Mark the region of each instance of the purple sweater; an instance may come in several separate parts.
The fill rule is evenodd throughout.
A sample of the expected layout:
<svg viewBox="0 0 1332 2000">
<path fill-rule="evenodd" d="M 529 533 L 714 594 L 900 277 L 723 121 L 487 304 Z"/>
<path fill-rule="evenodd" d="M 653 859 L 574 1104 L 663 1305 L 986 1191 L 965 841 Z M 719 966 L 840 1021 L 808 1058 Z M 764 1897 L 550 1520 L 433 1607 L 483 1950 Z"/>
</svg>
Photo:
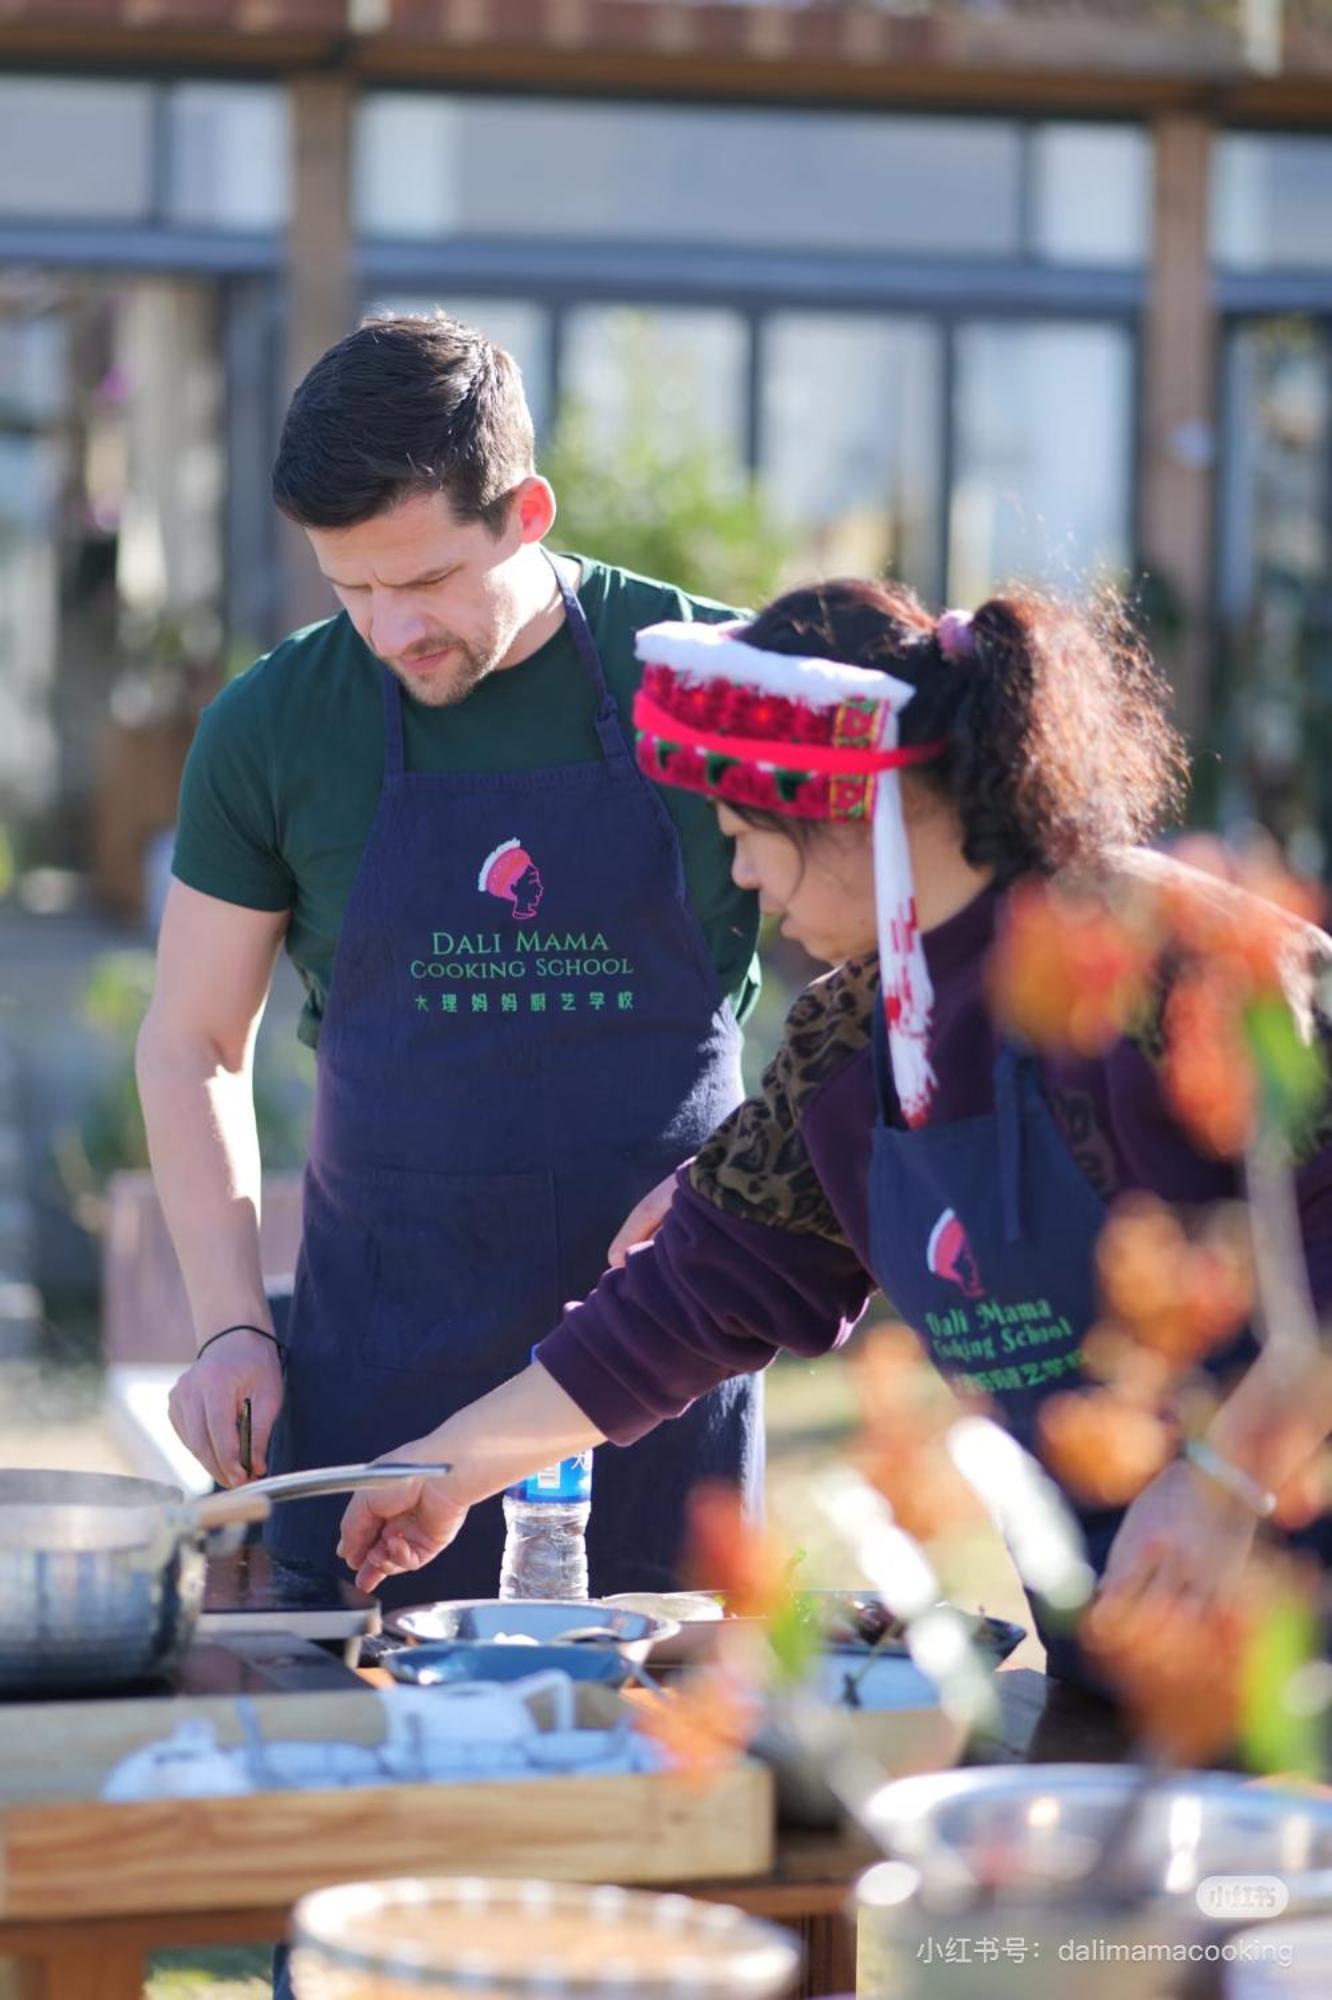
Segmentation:
<svg viewBox="0 0 1332 2000">
<path fill-rule="evenodd" d="M 782 1044 L 757 1095 L 740 1106 L 678 1175 L 674 1200 L 658 1234 L 567 1313 L 537 1351 L 541 1363 L 606 1437 L 627 1445 L 729 1376 L 764 1368 L 781 1351 L 817 1357 L 844 1342 L 876 1283 L 869 1271 L 868 1169 L 876 1107 L 871 1041 L 878 963 L 850 962 L 805 989 L 790 1012 Z M 1081 1170 L 1103 1199 L 1138 1188 L 1185 1205 L 1235 1197 L 1240 1191 L 1235 1169 L 1198 1153 L 1164 1102 L 1156 1061 L 1160 1038 L 1150 1032 L 1119 1042 L 1104 1057 L 1044 1059 L 1040 1075 L 1050 1106 Z M 982 977 L 1002 898 L 989 890 L 923 940 L 935 993 L 930 1052 L 938 1083 L 931 1119 L 950 1121 L 991 1111 L 997 1034 L 984 1000 Z M 1298 1203 L 1312 1285 L 1320 1308 L 1332 1300 L 1332 1140 L 1325 1133 L 1298 1172 Z"/>
</svg>

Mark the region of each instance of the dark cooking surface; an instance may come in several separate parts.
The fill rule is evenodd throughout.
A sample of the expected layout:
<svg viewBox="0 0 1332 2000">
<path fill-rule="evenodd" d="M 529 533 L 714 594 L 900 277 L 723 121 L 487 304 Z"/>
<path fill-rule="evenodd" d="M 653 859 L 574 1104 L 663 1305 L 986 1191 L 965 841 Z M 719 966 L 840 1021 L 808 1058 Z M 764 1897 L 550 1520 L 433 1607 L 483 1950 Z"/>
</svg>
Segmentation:
<svg viewBox="0 0 1332 2000">
<path fill-rule="evenodd" d="M 177 1694 L 199 1697 L 255 1696 L 282 1693 L 321 1693 L 365 1689 L 366 1683 L 342 1661 L 339 1648 L 328 1649 L 310 1640 L 287 1634 L 237 1632 L 232 1639 L 197 1638 L 174 1673 L 130 1683 L 46 1694 L 39 1688 L 26 1689 L 9 1698 L 25 1704 L 40 1700 L 90 1702 L 149 1698 Z"/>
<path fill-rule="evenodd" d="M 227 1555 L 210 1555 L 207 1565 L 203 1613 L 205 1637 L 223 1636 L 230 1619 L 254 1628 L 295 1631 L 308 1638 L 329 1639 L 378 1632 L 381 1621 L 378 1600 L 355 1589 L 350 1578 L 331 1587 L 323 1579 L 312 1579 L 276 1560 L 266 1546 L 249 1542 Z"/>
<path fill-rule="evenodd" d="M 198 1696 L 213 1696 L 286 1692 L 316 1693 L 365 1688 L 365 1684 L 337 1653 L 308 1640 L 287 1635 L 243 1634 L 232 1640 L 197 1639 L 172 1681 L 173 1691 Z"/>
</svg>

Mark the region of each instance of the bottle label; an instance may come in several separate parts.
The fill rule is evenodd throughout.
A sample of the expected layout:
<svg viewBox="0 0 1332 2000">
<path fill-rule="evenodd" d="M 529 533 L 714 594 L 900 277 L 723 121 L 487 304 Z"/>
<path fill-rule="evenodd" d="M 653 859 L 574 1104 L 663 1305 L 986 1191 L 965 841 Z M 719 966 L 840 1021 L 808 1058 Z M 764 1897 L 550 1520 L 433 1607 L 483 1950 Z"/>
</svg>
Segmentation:
<svg viewBox="0 0 1332 2000">
<path fill-rule="evenodd" d="M 530 1503 L 563 1503 L 591 1501 L 593 1452 L 589 1450 L 545 1469 L 510 1489 L 517 1498 Z"/>
</svg>

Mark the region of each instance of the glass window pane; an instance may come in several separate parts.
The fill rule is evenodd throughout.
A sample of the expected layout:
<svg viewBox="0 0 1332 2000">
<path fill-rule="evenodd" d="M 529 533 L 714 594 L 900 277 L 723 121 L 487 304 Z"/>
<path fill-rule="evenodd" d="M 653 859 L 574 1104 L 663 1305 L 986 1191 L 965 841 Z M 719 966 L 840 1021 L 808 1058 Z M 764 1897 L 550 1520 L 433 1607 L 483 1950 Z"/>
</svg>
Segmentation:
<svg viewBox="0 0 1332 2000">
<path fill-rule="evenodd" d="M 264 232 L 280 229 L 287 220 L 290 198 L 288 93 L 279 85 L 194 83 L 171 87 L 168 97 L 168 215 L 173 222 L 201 227 Z"/>
<path fill-rule="evenodd" d="M 457 159 L 461 120 L 453 100 L 405 93 L 368 93 L 358 102 L 353 137 L 353 205 L 358 227 L 366 233 L 389 238 L 420 239 L 457 233 L 462 225 Z"/>
<path fill-rule="evenodd" d="M 13 308 L 0 292 L 0 426 L 12 421 L 19 428 L 55 422 L 61 413 L 67 393 L 67 323 L 53 312 L 26 313 Z"/>
<path fill-rule="evenodd" d="M 958 329 L 956 405 L 956 470 L 950 502 L 950 598 L 972 606 L 998 585 L 1022 577 L 1076 592 L 1098 571 L 1124 571 L 1130 560 L 1130 482 L 1133 421 L 1131 339 L 1118 327 L 1067 323 L 1009 324 L 973 322 Z"/>
<path fill-rule="evenodd" d="M 775 511 L 800 537 L 799 569 L 827 574 L 893 574 L 932 598 L 938 596 L 938 530 L 942 439 L 940 417 L 941 340 L 938 331 L 923 322 L 804 312 L 776 314 L 765 324 L 762 388 L 762 468 L 767 495 Z"/>
<path fill-rule="evenodd" d="M 8 77 L 0 79 L 0 214 L 22 218 L 136 222 L 146 219 L 151 210 L 153 181 L 153 90 L 148 84 Z"/>
<path fill-rule="evenodd" d="M 561 390 L 589 425 L 594 441 L 606 451 L 620 450 L 632 439 L 661 452 L 696 443 L 710 445 L 724 458 L 739 463 L 743 453 L 747 340 L 743 320 L 728 311 L 617 306 L 578 308 L 566 315 Z"/>
<path fill-rule="evenodd" d="M 1329 405 L 1328 354 L 1318 330 L 1308 323 L 1293 320 L 1250 325 L 1235 332 L 1229 344 L 1226 370 L 1227 442 L 1223 512 L 1222 602 L 1229 619 L 1240 621 L 1265 610 L 1274 598 L 1302 599 L 1322 590 L 1332 559 L 1328 528 L 1329 469 L 1332 465 L 1332 409 Z"/>
<path fill-rule="evenodd" d="M 0 432 L 0 661 L 0 793 L 8 812 L 36 813 L 49 806 L 58 763 L 54 716 L 60 704 L 53 697 L 57 662 L 60 571 L 55 535 L 61 481 L 58 448 L 51 438 Z"/>
<path fill-rule="evenodd" d="M 1213 251 L 1218 263 L 1243 268 L 1302 267 L 1332 269 L 1332 138 L 1228 134 L 1218 142 L 1213 159 Z"/>
<path fill-rule="evenodd" d="M 418 238 L 452 234 L 740 243 L 760 248 L 849 251 L 889 248 L 935 254 L 968 250 L 991 258 L 1014 253 L 1019 245 L 1020 138 L 1016 126 L 1000 120 L 568 102 L 370 94 L 360 107 L 356 179 L 358 224 L 372 235 Z"/>
<path fill-rule="evenodd" d="M 1332 350 L 1325 331 L 1313 322 L 1294 317 L 1246 325 L 1231 333 L 1225 371 L 1227 439 L 1223 481 L 1220 600 L 1224 618 L 1215 692 L 1212 736 L 1222 750 L 1220 818 L 1262 822 L 1282 840 L 1295 863 L 1315 874 L 1325 871 L 1332 846 L 1332 628 L 1327 583 L 1332 554 Z"/>
<path fill-rule="evenodd" d="M 1033 209 L 1033 248 L 1038 256 L 1066 263 L 1127 266 L 1144 263 L 1150 243 L 1152 190 L 1151 147 L 1141 128 L 1090 124 L 1057 123 L 1038 127 L 1032 135 Z"/>
<path fill-rule="evenodd" d="M 465 295 L 445 290 L 434 296 L 418 293 L 376 297 L 366 305 L 367 312 L 430 315 L 440 310 L 478 329 L 494 344 L 506 350 L 519 366 L 538 438 L 547 431 L 551 413 L 549 314 L 544 307 L 529 301 Z"/>
</svg>

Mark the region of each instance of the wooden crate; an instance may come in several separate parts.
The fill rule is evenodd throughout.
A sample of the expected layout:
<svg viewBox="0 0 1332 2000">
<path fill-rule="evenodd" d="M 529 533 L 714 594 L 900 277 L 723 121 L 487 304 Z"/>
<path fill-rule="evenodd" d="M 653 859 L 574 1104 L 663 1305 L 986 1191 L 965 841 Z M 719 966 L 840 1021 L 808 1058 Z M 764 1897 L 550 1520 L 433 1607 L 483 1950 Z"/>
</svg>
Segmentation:
<svg viewBox="0 0 1332 2000">
<path fill-rule="evenodd" d="M 3 1705 L 0 1709 L 0 1920 L 71 1919 L 163 1911 L 286 1907 L 313 1887 L 343 1879 L 454 1872 L 645 1885 L 753 1877 L 772 1868 L 775 1816 L 770 1772 L 755 1763 L 737 1763 L 704 1789 L 668 1773 L 258 1793 L 240 1797 L 105 1804 L 96 1796 L 107 1773 L 122 1757 L 194 1716 L 211 1722 L 224 1745 L 244 1740 L 234 1700 L 178 1698 Z M 384 1710 L 369 1693 L 351 1692 L 257 1696 L 253 1704 L 266 1738 L 376 1743 L 384 1736 Z"/>
</svg>

